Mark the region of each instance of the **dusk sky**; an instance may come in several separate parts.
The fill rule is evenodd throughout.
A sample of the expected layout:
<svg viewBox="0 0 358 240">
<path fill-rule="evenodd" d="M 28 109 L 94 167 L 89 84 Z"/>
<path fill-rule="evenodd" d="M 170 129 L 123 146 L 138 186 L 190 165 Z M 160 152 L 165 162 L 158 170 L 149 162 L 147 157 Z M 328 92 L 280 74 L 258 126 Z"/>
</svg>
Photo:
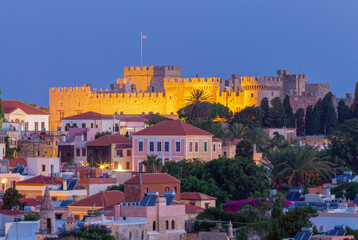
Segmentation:
<svg viewBox="0 0 358 240">
<path fill-rule="evenodd" d="M 358 79 L 357 69 L 358 63 L 358 0 L 248 0 L 244 1 L 182 0 L 172 1 L 168 0 L 136 1 L 104 0 L 100 1 L 84 0 L 39 1 L 35 0 L 0 0 L 0 87 L 2 99 L 11 100 L 17 99 L 31 103 L 48 106 L 48 95 L 49 87 L 67 86 L 81 86 L 85 83 L 89 83 L 98 88 L 107 88 L 123 75 L 123 66 L 140 65 L 140 33 L 147 35 L 148 39 L 144 40 L 143 65 L 181 65 L 183 77 L 193 77 L 197 74 L 202 77 L 221 77 L 227 79 L 234 73 L 243 75 L 266 76 L 276 76 L 276 69 L 289 69 L 293 73 L 306 73 L 310 83 L 329 83 L 331 92 L 342 98 L 347 92 L 353 93 L 355 84 Z"/>
</svg>

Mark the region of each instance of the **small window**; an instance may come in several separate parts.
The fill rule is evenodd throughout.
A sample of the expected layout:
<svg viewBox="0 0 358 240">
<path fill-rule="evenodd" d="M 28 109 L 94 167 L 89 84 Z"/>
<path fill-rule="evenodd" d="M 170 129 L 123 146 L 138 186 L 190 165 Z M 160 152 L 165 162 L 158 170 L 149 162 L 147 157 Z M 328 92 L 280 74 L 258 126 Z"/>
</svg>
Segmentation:
<svg viewBox="0 0 358 240">
<path fill-rule="evenodd" d="M 207 146 L 208 146 L 207 142 L 204 142 L 204 152 L 207 152 Z"/>
<path fill-rule="evenodd" d="M 86 128 L 86 123 L 82 123 L 82 128 Z"/>
<path fill-rule="evenodd" d="M 123 157 L 123 150 L 117 150 L 117 156 L 119 157 Z"/>
<path fill-rule="evenodd" d="M 143 165 L 140 161 L 140 163 L 138 163 L 138 168 L 139 172 L 143 172 Z"/>
<path fill-rule="evenodd" d="M 131 231 L 129 234 L 129 240 L 133 240 L 133 235 Z"/>
<path fill-rule="evenodd" d="M 83 148 L 82 151 L 82 156 L 86 156 L 86 148 Z"/>
<path fill-rule="evenodd" d="M 180 142 L 176 142 L 176 152 L 180 152 Z"/>
<path fill-rule="evenodd" d="M 165 192 L 168 192 L 169 191 L 169 187 L 165 187 Z"/>
<path fill-rule="evenodd" d="M 45 172 L 46 168 L 46 166 L 44 165 L 42 165 L 42 172 Z"/>
<path fill-rule="evenodd" d="M 251 97 L 254 97 L 254 95 L 255 94 L 251 93 Z"/>
<path fill-rule="evenodd" d="M 130 169 L 130 163 L 128 162 L 126 162 L 126 169 Z"/>
<path fill-rule="evenodd" d="M 167 219 L 166 224 L 166 230 L 169 230 L 169 221 Z"/>
<path fill-rule="evenodd" d="M 79 157 L 80 155 L 80 149 L 77 148 L 76 151 L 76 156 Z"/>
<path fill-rule="evenodd" d="M 273 96 L 273 92 L 272 91 L 271 96 Z"/>
<path fill-rule="evenodd" d="M 145 236 L 144 229 L 141 234 L 141 240 L 144 240 Z"/>
<path fill-rule="evenodd" d="M 174 231 L 175 228 L 175 223 L 173 219 L 171 225 L 171 226 Z"/>
<path fill-rule="evenodd" d="M 80 216 L 78 215 L 74 215 L 74 219 L 77 221 L 81 220 L 80 219 Z"/>
<path fill-rule="evenodd" d="M 177 193 L 177 188 L 175 187 L 173 187 L 173 192 Z"/>
<path fill-rule="evenodd" d="M 144 193 L 148 193 L 148 188 L 144 188 Z"/>
<path fill-rule="evenodd" d="M 138 150 L 139 152 L 143 152 L 143 142 L 141 141 L 139 142 L 138 143 Z"/>
<path fill-rule="evenodd" d="M 213 152 L 216 152 L 216 144 L 213 144 Z"/>
<path fill-rule="evenodd" d="M 154 142 L 150 142 L 149 145 L 149 150 L 150 152 L 154 152 Z"/>
<path fill-rule="evenodd" d="M 165 142 L 165 152 L 169 152 L 169 142 Z"/>
<path fill-rule="evenodd" d="M 162 150 L 162 142 L 157 142 L 157 152 L 161 152 Z"/>
<path fill-rule="evenodd" d="M 155 230 L 156 232 L 156 221 L 153 222 L 153 228 L 152 226 L 154 232 Z"/>
<path fill-rule="evenodd" d="M 131 156 L 131 150 L 127 150 L 127 156 Z"/>
<path fill-rule="evenodd" d="M 91 128 L 93 128 L 94 124 L 92 122 L 91 124 Z"/>
<path fill-rule="evenodd" d="M 205 209 L 208 209 L 209 207 L 209 203 L 205 203 Z"/>
<path fill-rule="evenodd" d="M 189 142 L 189 152 L 192 152 L 193 150 L 193 142 Z"/>
<path fill-rule="evenodd" d="M 198 150 L 198 142 L 195 142 L 195 151 L 197 154 Z"/>
<path fill-rule="evenodd" d="M 222 147 L 221 146 L 221 144 L 218 144 L 218 148 Z"/>
</svg>

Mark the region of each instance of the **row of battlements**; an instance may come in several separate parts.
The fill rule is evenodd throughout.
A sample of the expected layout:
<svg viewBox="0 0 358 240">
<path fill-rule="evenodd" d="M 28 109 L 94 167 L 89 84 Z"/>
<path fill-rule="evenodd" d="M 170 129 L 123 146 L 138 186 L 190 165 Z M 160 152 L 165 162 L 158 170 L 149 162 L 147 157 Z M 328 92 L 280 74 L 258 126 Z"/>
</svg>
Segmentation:
<svg viewBox="0 0 358 240">
<path fill-rule="evenodd" d="M 128 67 L 124 67 L 124 71 L 145 71 L 162 70 L 172 70 L 181 71 L 181 67 L 179 66 L 126 66 Z"/>
<path fill-rule="evenodd" d="M 115 93 L 109 92 L 107 93 L 93 93 L 89 96 L 92 98 L 161 98 L 165 97 L 165 93 L 163 92 L 147 92 L 137 93 L 139 92 L 133 93 Z"/>
<path fill-rule="evenodd" d="M 244 85 L 282 85 L 282 78 L 280 77 L 276 77 L 267 76 L 263 77 L 241 77 L 241 84 Z"/>
<path fill-rule="evenodd" d="M 91 90 L 91 86 L 90 84 L 86 84 L 82 87 L 50 87 L 50 92 L 82 92 L 89 91 Z"/>
<path fill-rule="evenodd" d="M 211 83 L 221 83 L 223 79 L 214 77 L 210 77 L 204 78 L 206 77 L 201 77 L 199 78 L 165 78 L 164 80 L 164 84 L 169 83 L 204 83 L 206 82 Z"/>
</svg>

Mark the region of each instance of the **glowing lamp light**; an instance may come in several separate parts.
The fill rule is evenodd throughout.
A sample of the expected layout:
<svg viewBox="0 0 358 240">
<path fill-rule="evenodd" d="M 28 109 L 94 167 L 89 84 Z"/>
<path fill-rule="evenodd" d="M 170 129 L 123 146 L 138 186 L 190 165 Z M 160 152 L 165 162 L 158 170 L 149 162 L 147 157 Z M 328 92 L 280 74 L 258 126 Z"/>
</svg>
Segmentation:
<svg viewBox="0 0 358 240">
<path fill-rule="evenodd" d="M 104 165 L 100 165 L 100 169 L 103 169 L 107 166 Z"/>
<path fill-rule="evenodd" d="M 114 171 L 120 172 L 124 172 L 125 171 L 120 164 L 118 164 L 118 168 Z"/>
<path fill-rule="evenodd" d="M 2 181 L 1 181 L 3 184 L 6 183 L 6 179 L 2 179 Z"/>
</svg>

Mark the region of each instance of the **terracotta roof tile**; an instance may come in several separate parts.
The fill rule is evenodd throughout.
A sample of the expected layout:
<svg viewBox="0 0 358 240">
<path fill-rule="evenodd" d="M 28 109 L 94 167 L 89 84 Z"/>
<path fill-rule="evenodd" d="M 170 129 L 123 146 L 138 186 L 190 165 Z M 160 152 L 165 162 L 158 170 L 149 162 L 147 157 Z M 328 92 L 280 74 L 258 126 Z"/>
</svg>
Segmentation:
<svg viewBox="0 0 358 240">
<path fill-rule="evenodd" d="M 183 203 L 179 201 L 174 200 L 173 203 L 175 205 L 185 205 L 185 212 L 188 213 L 199 213 L 204 211 L 204 208 L 199 207 L 194 205 L 186 204 Z"/>
<path fill-rule="evenodd" d="M 33 206 L 35 207 L 41 205 L 42 202 L 41 199 L 33 198 L 21 198 L 20 201 L 22 202 L 26 202 L 28 206 Z"/>
<path fill-rule="evenodd" d="M 212 142 L 221 142 L 219 143 L 223 142 L 218 138 L 214 138 L 213 137 Z"/>
<path fill-rule="evenodd" d="M 86 146 L 109 146 L 110 144 L 121 143 L 131 143 L 131 140 L 128 138 L 124 137 L 120 135 L 106 135 L 94 140 L 87 143 Z"/>
<path fill-rule="evenodd" d="M 37 184 L 54 185 L 61 185 L 63 182 L 56 179 L 52 179 L 52 177 L 48 176 L 39 175 L 32 178 L 25 180 L 17 182 L 17 184 L 25 183 L 28 184 Z"/>
<path fill-rule="evenodd" d="M 198 192 L 183 192 L 180 194 L 180 198 L 184 200 L 216 200 L 217 198 L 211 196 Z"/>
<path fill-rule="evenodd" d="M 3 158 L 6 159 L 9 161 L 9 168 L 11 168 L 11 169 L 16 167 L 18 165 L 24 165 L 25 169 L 27 166 L 27 160 L 24 158 L 11 159 Z"/>
<path fill-rule="evenodd" d="M 93 207 L 93 206 L 97 207 L 101 207 L 105 209 L 106 209 L 122 202 L 124 202 L 124 193 L 119 191 L 114 190 L 112 191 L 108 191 L 100 192 L 77 202 L 69 205 L 70 206 L 84 206 Z"/>
<path fill-rule="evenodd" d="M 0 209 L 0 214 L 9 215 L 23 215 L 24 213 L 20 211 L 14 210 L 8 210 Z"/>
<path fill-rule="evenodd" d="M 80 114 L 67 117 L 63 118 L 63 120 L 75 120 L 96 119 L 96 120 L 103 119 L 113 119 L 113 114 L 111 115 L 106 115 L 90 111 L 88 112 L 82 113 Z M 117 115 L 116 119 L 119 119 Z"/>
<path fill-rule="evenodd" d="M 18 108 L 20 109 L 27 114 L 32 115 L 49 115 L 49 113 L 48 113 L 30 105 L 17 100 L 3 100 L 2 103 L 3 103 L 4 113 L 7 114 L 12 112 L 13 111 Z"/>
<path fill-rule="evenodd" d="M 4 142 L 0 140 L 0 144 L 4 144 Z"/>
<path fill-rule="evenodd" d="M 180 183 L 180 180 L 177 179 L 170 175 L 166 173 L 143 173 L 142 174 L 138 174 L 138 175 L 133 177 L 125 182 L 125 184 L 151 184 L 170 183 Z"/>
<path fill-rule="evenodd" d="M 131 135 L 137 136 L 148 135 L 165 136 L 169 135 L 170 136 L 176 136 L 197 135 L 203 135 L 212 136 L 214 135 L 194 126 L 179 120 L 166 120 L 168 121 L 163 121 L 156 124 L 150 127 L 144 129 L 140 131 L 133 134 Z"/>
</svg>

